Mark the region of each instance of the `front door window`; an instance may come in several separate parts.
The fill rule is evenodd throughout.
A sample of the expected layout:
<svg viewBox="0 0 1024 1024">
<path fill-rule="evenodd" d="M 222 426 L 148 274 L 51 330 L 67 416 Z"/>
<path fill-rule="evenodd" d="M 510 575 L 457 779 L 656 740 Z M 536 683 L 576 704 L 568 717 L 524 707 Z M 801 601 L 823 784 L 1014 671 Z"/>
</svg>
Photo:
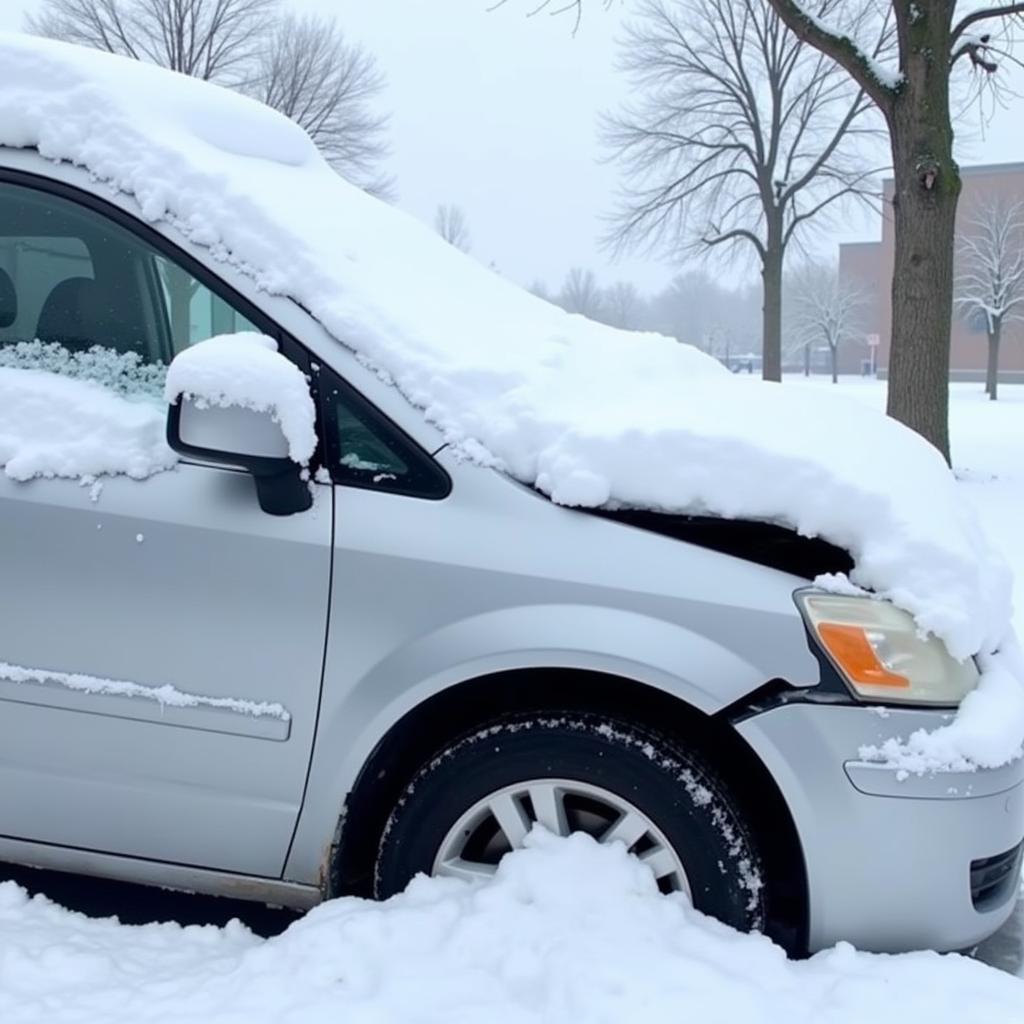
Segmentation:
<svg viewBox="0 0 1024 1024">
<path fill-rule="evenodd" d="M 163 369 L 180 350 L 213 335 L 257 329 L 236 309 L 184 269 L 135 235 L 94 211 L 63 198 L 18 185 L 0 182 L 0 365 L 37 368 L 99 380 L 122 391 L 159 392 Z"/>
</svg>

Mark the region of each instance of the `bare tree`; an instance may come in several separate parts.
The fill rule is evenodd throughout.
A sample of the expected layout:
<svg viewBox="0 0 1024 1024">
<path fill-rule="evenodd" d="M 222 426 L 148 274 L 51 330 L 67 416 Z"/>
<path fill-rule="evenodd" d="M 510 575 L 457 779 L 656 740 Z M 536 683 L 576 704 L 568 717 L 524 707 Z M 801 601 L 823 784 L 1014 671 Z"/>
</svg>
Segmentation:
<svg viewBox="0 0 1024 1024">
<path fill-rule="evenodd" d="M 437 209 L 435 216 L 434 225 L 436 231 L 445 241 L 464 252 L 469 252 L 471 248 L 471 238 L 465 213 L 462 207 L 452 204 L 440 204 Z"/>
<path fill-rule="evenodd" d="M 610 325 L 625 329 L 635 329 L 639 326 L 638 318 L 643 306 L 643 300 L 636 286 L 626 281 L 618 281 L 605 290 L 602 301 L 603 313 L 605 319 Z"/>
<path fill-rule="evenodd" d="M 994 401 L 998 396 L 999 351 L 1004 324 L 1024 322 L 1024 202 L 991 200 L 979 204 L 964 225 L 957 245 L 958 269 L 955 279 L 955 304 L 969 316 L 983 318 L 988 344 L 986 391 Z"/>
<path fill-rule="evenodd" d="M 898 53 L 894 62 L 884 66 L 874 59 L 855 30 L 816 17 L 803 0 L 768 0 L 793 32 L 842 67 L 884 114 L 891 146 L 895 189 L 893 205 L 895 252 L 892 298 L 892 334 L 887 412 L 926 437 L 949 459 L 948 410 L 948 378 L 953 294 L 955 219 L 962 181 L 953 154 L 954 133 L 950 99 L 951 72 L 959 63 L 968 65 L 985 81 L 997 72 L 1002 58 L 1009 56 L 1024 10 L 1024 3 L 979 4 L 974 0 L 885 0 L 884 7 L 895 19 Z"/>
<path fill-rule="evenodd" d="M 547 284 L 541 278 L 536 278 L 527 289 L 534 296 L 550 303 L 555 303 L 556 301 L 552 294 Z"/>
<path fill-rule="evenodd" d="M 832 383 L 838 382 L 838 355 L 840 347 L 862 336 L 862 316 L 865 300 L 862 294 L 842 279 L 836 266 L 807 266 L 794 276 L 792 291 L 793 314 L 792 318 L 794 346 L 803 348 L 807 356 L 815 344 L 821 343 L 829 349 Z"/>
<path fill-rule="evenodd" d="M 26 27 L 31 32 L 150 62 L 199 78 L 232 83 L 244 79 L 251 63 L 269 28 L 281 0 L 43 0 L 39 14 L 27 16 Z"/>
<path fill-rule="evenodd" d="M 574 267 L 568 273 L 557 301 L 566 311 L 597 319 L 601 311 L 601 290 L 592 271 Z"/>
<path fill-rule="evenodd" d="M 801 290 L 809 262 L 794 268 L 787 269 L 783 282 L 783 361 L 790 361 L 798 354 L 802 355 L 804 377 L 810 377 L 813 367 L 813 354 L 819 338 L 809 336 L 804 330 L 803 320 L 795 297 Z"/>
<path fill-rule="evenodd" d="M 747 247 L 759 261 L 763 285 L 763 374 L 766 379 L 781 379 L 781 301 L 783 265 L 787 250 L 810 225 L 848 198 L 866 198 L 874 192 L 873 176 L 879 171 L 863 159 L 866 139 L 877 131 L 864 117 L 872 104 L 864 92 L 851 85 L 833 62 L 789 34 L 767 0 L 641 0 L 640 19 L 627 27 L 621 61 L 640 99 L 605 122 L 605 140 L 624 166 L 629 183 L 615 219 L 615 244 L 659 246 L 686 253 Z M 843 6 L 840 0 L 813 0 L 813 9 L 824 16 Z"/>
<path fill-rule="evenodd" d="M 375 194 L 387 194 L 394 183 L 380 175 L 379 166 L 390 150 L 385 139 L 389 118 L 372 107 L 386 83 L 374 57 L 360 45 L 348 42 L 333 19 L 289 14 L 278 20 L 256 55 L 255 68 L 244 90 L 303 126 L 328 161 L 346 177 Z"/>
<path fill-rule="evenodd" d="M 231 86 L 256 97 L 301 124 L 337 171 L 373 193 L 388 196 L 394 183 L 379 172 L 379 165 L 389 152 L 384 138 L 389 120 L 371 105 L 385 84 L 373 56 L 359 46 L 346 41 L 333 19 L 278 14 L 281 0 L 43 0 L 39 14 L 26 18 L 27 30 L 156 64 L 193 76 Z"/>
</svg>

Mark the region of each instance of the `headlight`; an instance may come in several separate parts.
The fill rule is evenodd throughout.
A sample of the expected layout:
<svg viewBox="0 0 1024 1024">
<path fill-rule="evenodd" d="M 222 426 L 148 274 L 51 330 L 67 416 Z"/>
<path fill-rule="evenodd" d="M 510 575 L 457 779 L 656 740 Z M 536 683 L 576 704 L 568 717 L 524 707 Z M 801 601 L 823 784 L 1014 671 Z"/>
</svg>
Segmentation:
<svg viewBox="0 0 1024 1024">
<path fill-rule="evenodd" d="M 934 636 L 922 637 L 911 615 L 886 601 L 805 591 L 797 595 L 797 600 L 812 634 L 856 697 L 865 700 L 919 704 L 956 705 L 977 685 L 979 674 L 973 659 L 960 663 L 950 655 L 944 643 Z"/>
</svg>

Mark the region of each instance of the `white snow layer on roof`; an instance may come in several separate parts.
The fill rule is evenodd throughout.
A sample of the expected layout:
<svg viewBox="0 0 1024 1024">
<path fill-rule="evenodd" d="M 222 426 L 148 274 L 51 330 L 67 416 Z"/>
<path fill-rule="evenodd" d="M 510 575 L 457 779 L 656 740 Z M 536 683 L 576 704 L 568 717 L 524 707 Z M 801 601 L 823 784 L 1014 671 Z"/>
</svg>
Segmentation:
<svg viewBox="0 0 1024 1024">
<path fill-rule="evenodd" d="M 280 354 L 275 339 L 253 332 L 240 332 L 217 336 L 195 344 L 179 353 L 168 368 L 164 394 L 168 403 L 175 403 L 182 394 L 216 406 L 236 406 L 269 413 L 280 426 L 288 444 L 290 458 L 299 464 L 307 465 L 316 448 L 315 409 L 306 379 L 298 367 Z"/>
<path fill-rule="evenodd" d="M 127 59 L 19 35 L 0 35 L 5 84 L 0 96 L 0 145 L 34 147 L 46 157 L 73 162 L 136 200 L 145 219 L 166 222 L 247 272 L 266 290 L 292 297 L 312 312 L 331 333 L 383 373 L 469 458 L 497 466 L 566 504 L 589 506 L 614 503 L 671 511 L 700 511 L 779 522 L 839 544 L 855 557 L 854 581 L 913 613 L 921 627 L 942 637 L 957 658 L 998 649 L 1010 635 L 1010 574 L 983 537 L 939 454 L 924 441 L 891 420 L 833 396 L 736 379 L 709 357 L 660 336 L 622 332 L 566 313 L 530 295 L 446 244 L 428 228 L 349 185 L 330 169 L 301 130 L 273 111 L 230 91 Z M 1018 749 L 1024 732 L 1024 697 L 1009 711 L 984 678 L 976 700 L 1004 741 L 991 749 L 972 745 L 970 760 L 999 763 L 992 750 Z"/>
<path fill-rule="evenodd" d="M 725 1024 L 1008 1024 L 1021 1019 L 1024 983 L 963 956 L 920 952 L 897 956 L 862 954 L 844 943 L 804 961 L 790 961 L 764 936 L 740 934 L 693 910 L 683 895 L 660 895 L 650 872 L 617 843 L 604 848 L 582 833 L 563 840 L 536 831 L 528 839 L 528 848 L 504 858 L 494 879 L 476 887 L 457 879 L 417 877 L 405 893 L 381 904 L 350 898 L 335 899 L 315 909 L 280 936 L 262 941 L 237 922 L 221 928 L 159 924 L 132 927 L 71 913 L 8 882 L 0 885 L 0 1019 L 11 1024 L 265 1024 L 426 1024 L 439 1021 L 526 1024 L 631 1022 Z"/>
<path fill-rule="evenodd" d="M 152 400 L 124 398 L 96 381 L 76 379 L 45 371 L 0 366 L 0 465 L 8 477 L 22 481 L 38 477 L 64 477 L 86 481 L 107 474 L 123 474 L 140 480 L 174 465 L 177 457 L 165 442 L 166 408 Z"/>
</svg>

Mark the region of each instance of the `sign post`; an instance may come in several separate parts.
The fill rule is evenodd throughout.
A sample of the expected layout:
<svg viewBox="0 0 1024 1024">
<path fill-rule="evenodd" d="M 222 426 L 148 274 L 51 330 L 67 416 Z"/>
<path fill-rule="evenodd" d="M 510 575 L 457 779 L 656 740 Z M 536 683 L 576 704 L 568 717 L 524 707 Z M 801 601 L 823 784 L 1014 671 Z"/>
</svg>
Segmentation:
<svg viewBox="0 0 1024 1024">
<path fill-rule="evenodd" d="M 877 334 L 868 334 L 866 337 L 866 342 L 870 349 L 871 357 L 871 376 L 877 376 L 877 354 L 880 343 L 880 336 Z"/>
</svg>

